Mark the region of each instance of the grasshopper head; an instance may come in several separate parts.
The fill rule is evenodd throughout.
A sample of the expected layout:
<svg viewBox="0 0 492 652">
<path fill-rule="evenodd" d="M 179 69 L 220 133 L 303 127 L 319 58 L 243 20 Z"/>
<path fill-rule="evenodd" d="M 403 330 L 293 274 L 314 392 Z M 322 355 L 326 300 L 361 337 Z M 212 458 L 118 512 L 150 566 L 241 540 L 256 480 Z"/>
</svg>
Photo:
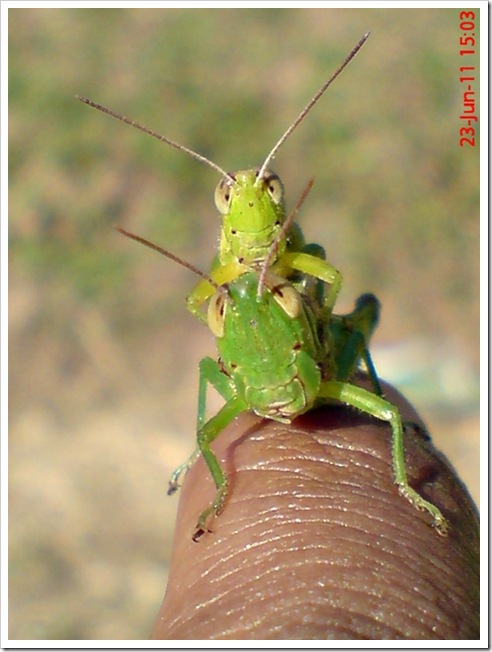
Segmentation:
<svg viewBox="0 0 492 652">
<path fill-rule="evenodd" d="M 223 219 L 220 240 L 219 257 L 222 264 L 234 261 L 251 264 L 263 261 L 272 243 L 285 220 L 284 189 L 280 178 L 273 172 L 269 170 L 257 184 L 258 169 L 237 172 L 223 178 L 216 188 L 215 195 L 215 203 Z"/>
</svg>

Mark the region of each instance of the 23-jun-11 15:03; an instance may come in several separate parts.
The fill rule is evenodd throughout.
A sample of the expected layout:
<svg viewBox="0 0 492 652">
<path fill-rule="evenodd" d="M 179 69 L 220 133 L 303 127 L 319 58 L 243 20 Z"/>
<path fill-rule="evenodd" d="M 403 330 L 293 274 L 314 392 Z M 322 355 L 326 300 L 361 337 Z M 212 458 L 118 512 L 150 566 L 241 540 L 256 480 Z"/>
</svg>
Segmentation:
<svg viewBox="0 0 492 652">
<path fill-rule="evenodd" d="M 475 92 L 473 84 L 476 80 L 475 73 L 476 69 L 474 65 L 464 65 L 460 67 L 460 83 L 465 85 L 463 92 L 463 112 L 460 118 L 467 126 L 460 127 L 459 133 L 460 137 L 459 143 L 461 148 L 467 145 L 473 147 L 475 146 L 475 126 L 478 121 L 478 118 L 475 113 Z M 461 57 L 468 57 L 476 55 L 475 47 L 476 43 L 475 32 L 475 11 L 463 11 L 459 13 L 460 23 L 460 35 L 459 39 L 460 49 L 459 53 Z"/>
</svg>

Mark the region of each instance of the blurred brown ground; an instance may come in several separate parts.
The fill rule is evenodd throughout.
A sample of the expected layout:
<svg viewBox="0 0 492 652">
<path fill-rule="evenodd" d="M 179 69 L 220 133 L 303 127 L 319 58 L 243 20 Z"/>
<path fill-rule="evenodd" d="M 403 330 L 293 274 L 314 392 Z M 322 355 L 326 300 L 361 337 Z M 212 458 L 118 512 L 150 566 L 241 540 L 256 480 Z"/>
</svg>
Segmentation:
<svg viewBox="0 0 492 652">
<path fill-rule="evenodd" d="M 213 255 L 218 226 L 213 205 L 214 172 L 187 157 L 75 101 L 74 94 L 87 95 L 204 154 L 230 170 L 257 165 L 296 114 L 366 31 L 373 32 L 367 44 L 275 159 L 274 169 L 283 177 L 291 207 L 310 176 L 317 178 L 300 220 L 308 239 L 326 245 L 328 257 L 345 275 L 339 310 L 349 309 L 359 292 L 374 291 L 383 303 L 382 322 L 374 338 L 373 351 L 381 375 L 398 386 L 419 408 L 437 445 L 451 459 L 478 503 L 479 487 L 478 364 L 479 149 L 458 147 L 463 98 L 459 80 L 459 10 L 449 9 L 159 9 L 9 9 L 10 250 L 10 639 L 146 639 L 163 594 L 177 500 L 165 497 L 168 475 L 193 449 L 198 359 L 214 351 L 212 338 L 186 312 L 183 300 L 196 280 L 170 262 L 118 236 L 110 227 L 115 221 L 159 243 L 206 269 Z"/>
</svg>

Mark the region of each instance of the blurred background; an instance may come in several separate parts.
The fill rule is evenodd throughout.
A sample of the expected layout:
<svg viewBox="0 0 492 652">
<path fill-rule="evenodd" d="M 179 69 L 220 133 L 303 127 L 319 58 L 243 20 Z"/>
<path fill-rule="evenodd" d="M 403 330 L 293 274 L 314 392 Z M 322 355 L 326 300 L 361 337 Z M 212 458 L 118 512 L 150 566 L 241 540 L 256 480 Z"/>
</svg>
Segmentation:
<svg viewBox="0 0 492 652">
<path fill-rule="evenodd" d="M 10 263 L 10 639 L 146 639 L 164 593 L 177 500 L 166 496 L 168 476 L 193 450 L 199 359 L 215 352 L 209 332 L 186 312 L 184 299 L 197 281 L 189 272 L 113 231 L 115 222 L 168 248 L 206 270 L 215 250 L 219 223 L 212 200 L 218 174 L 194 160 L 76 101 L 75 94 L 88 96 L 209 157 L 228 171 L 257 165 L 310 98 L 368 29 L 372 32 L 368 42 L 278 154 L 273 167 L 283 180 L 291 208 L 311 175 L 316 182 L 299 218 L 307 239 L 325 245 L 329 259 L 345 276 L 338 309 L 349 310 L 359 292 L 372 291 L 380 297 L 384 312 L 371 349 L 381 376 L 397 385 L 418 407 L 438 447 L 449 457 L 477 502 L 479 496 L 478 351 L 479 279 L 479 149 L 458 147 L 463 97 L 459 81 L 459 9 L 9 9 Z"/>
</svg>

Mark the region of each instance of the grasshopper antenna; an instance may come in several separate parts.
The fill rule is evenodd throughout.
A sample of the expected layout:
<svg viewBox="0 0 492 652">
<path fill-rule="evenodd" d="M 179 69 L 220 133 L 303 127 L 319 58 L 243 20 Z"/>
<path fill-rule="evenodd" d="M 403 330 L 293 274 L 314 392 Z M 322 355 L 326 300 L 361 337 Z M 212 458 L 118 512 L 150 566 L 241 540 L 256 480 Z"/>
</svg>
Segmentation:
<svg viewBox="0 0 492 652">
<path fill-rule="evenodd" d="M 119 233 L 144 245 L 154 250 L 168 258 L 197 275 L 208 282 L 216 291 L 227 294 L 226 290 L 215 282 L 211 277 L 200 270 L 190 263 L 186 261 L 169 251 L 149 241 L 144 238 L 132 233 L 117 225 L 113 226 Z"/>
<path fill-rule="evenodd" d="M 144 126 L 139 123 L 128 118 L 112 110 L 107 107 L 82 96 L 76 95 L 75 98 L 95 109 L 137 129 L 170 146 L 189 155 L 202 163 L 207 165 L 217 171 L 220 175 L 229 178 L 235 185 L 236 181 L 232 175 L 222 169 L 222 168 L 205 157 L 182 145 Z"/>
<path fill-rule="evenodd" d="M 258 174 L 255 184 L 258 185 L 263 178 L 270 163 L 280 148 L 306 116 L 332 83 L 355 56 L 369 37 L 370 32 L 367 32 L 359 41 L 342 63 L 329 79 L 323 85 L 314 96 L 282 136 L 267 156 Z"/>
<path fill-rule="evenodd" d="M 287 232 L 310 191 L 314 182 L 314 176 L 308 182 L 293 210 L 278 232 L 276 237 L 270 246 L 269 250 L 262 265 L 258 284 L 257 295 L 258 300 L 261 297 L 265 283 L 266 275 L 270 266 L 273 257 L 278 248 L 280 241 L 285 237 Z"/>
</svg>

